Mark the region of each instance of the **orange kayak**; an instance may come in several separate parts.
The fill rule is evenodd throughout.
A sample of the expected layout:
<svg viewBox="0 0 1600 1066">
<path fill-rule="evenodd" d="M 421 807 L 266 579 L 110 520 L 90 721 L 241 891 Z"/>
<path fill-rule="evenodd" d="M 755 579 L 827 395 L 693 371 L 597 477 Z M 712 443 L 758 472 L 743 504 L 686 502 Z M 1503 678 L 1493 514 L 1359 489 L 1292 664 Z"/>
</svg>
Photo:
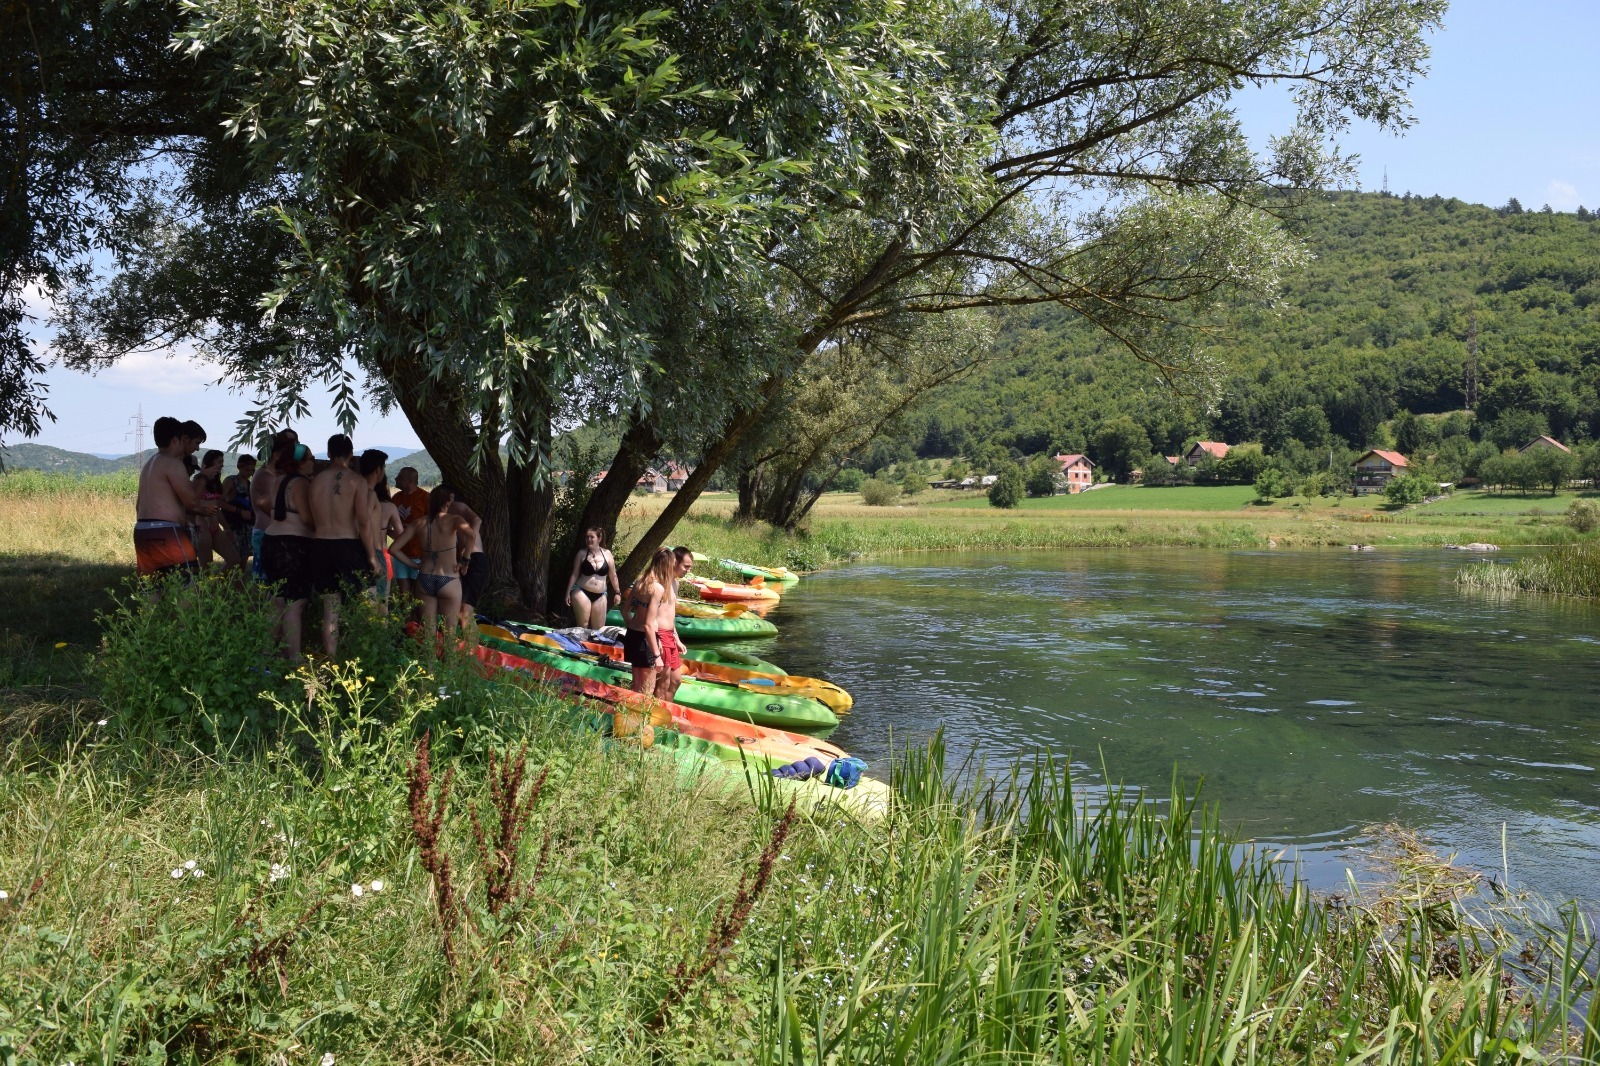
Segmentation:
<svg viewBox="0 0 1600 1066">
<path fill-rule="evenodd" d="M 735 584 L 694 576 L 687 579 L 696 589 L 702 598 L 709 601 L 724 602 L 763 602 L 776 603 L 780 598 L 780 592 L 765 585 L 761 577 L 754 578 L 750 584 Z"/>
</svg>

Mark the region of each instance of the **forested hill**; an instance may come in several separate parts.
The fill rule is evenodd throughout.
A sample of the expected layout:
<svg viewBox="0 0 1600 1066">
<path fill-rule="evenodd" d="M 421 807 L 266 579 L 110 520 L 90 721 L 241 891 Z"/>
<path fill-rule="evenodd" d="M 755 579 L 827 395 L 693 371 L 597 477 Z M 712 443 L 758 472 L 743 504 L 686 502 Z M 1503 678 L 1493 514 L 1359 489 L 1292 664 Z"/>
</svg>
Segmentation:
<svg viewBox="0 0 1600 1066">
<path fill-rule="evenodd" d="M 1332 433 L 1354 448 L 1374 443 L 1381 423 L 1403 410 L 1422 415 L 1467 408 L 1468 335 L 1475 319 L 1478 336 L 1476 434 L 1489 433 L 1497 422 L 1508 439 L 1545 431 L 1570 442 L 1600 436 L 1600 220 L 1594 215 L 1523 211 L 1514 201 L 1499 210 L 1438 197 L 1337 193 L 1298 225 L 1315 258 L 1289 285 L 1278 310 L 1244 309 L 1206 348 L 1226 366 L 1219 403 L 1209 412 L 1173 396 L 1146 366 L 1054 305 L 1012 310 L 1002 320 L 998 357 L 981 372 L 935 396 L 904 442 L 923 455 L 973 454 L 1003 448 L 1031 455 L 1054 449 L 1085 451 L 1102 423 L 1125 414 L 1144 427 L 1155 450 L 1171 454 L 1189 437 L 1274 444 Z"/>
</svg>

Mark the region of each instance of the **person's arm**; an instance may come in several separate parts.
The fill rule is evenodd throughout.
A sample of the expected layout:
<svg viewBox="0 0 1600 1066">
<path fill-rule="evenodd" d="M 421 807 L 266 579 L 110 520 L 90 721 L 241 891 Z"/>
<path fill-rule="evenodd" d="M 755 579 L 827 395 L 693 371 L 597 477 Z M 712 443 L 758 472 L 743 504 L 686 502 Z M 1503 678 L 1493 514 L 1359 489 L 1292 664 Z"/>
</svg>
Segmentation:
<svg viewBox="0 0 1600 1066">
<path fill-rule="evenodd" d="M 412 523 L 404 528 L 391 544 L 390 548 L 391 554 L 400 557 L 410 566 L 414 568 L 420 568 L 421 560 L 402 553 L 403 549 L 417 538 L 417 532 L 421 527 L 422 523 Z"/>
<path fill-rule="evenodd" d="M 358 482 L 360 490 L 356 493 L 355 513 L 354 517 L 357 533 L 367 555 L 369 564 L 375 574 L 382 575 L 385 571 L 380 555 L 374 512 L 378 506 L 376 495 L 372 488 L 363 482 Z"/>
<path fill-rule="evenodd" d="M 392 545 L 405 530 L 405 523 L 401 520 L 397 509 L 391 504 L 385 510 L 380 503 L 380 508 L 386 517 L 384 532 Z"/>
<path fill-rule="evenodd" d="M 611 594 L 618 603 L 622 597 L 618 568 L 613 553 L 608 549 L 603 549 L 604 556 L 609 564 L 608 575 L 608 584 L 611 590 Z"/>
<path fill-rule="evenodd" d="M 179 466 L 168 468 L 167 480 L 174 497 L 184 509 L 186 513 L 202 514 L 206 512 L 199 503 L 195 489 L 187 473 Z M 214 506 L 209 513 L 215 514 Z"/>
<path fill-rule="evenodd" d="M 262 470 L 257 472 L 251 480 L 250 493 L 252 504 L 256 511 L 271 515 L 275 501 L 267 488 L 271 475 L 270 470 Z"/>
<path fill-rule="evenodd" d="M 653 655 L 659 663 L 661 657 L 661 650 L 656 630 L 653 622 L 657 615 L 659 608 L 665 597 L 665 590 L 658 586 L 651 596 L 645 611 L 645 622 L 644 630 Z"/>
</svg>

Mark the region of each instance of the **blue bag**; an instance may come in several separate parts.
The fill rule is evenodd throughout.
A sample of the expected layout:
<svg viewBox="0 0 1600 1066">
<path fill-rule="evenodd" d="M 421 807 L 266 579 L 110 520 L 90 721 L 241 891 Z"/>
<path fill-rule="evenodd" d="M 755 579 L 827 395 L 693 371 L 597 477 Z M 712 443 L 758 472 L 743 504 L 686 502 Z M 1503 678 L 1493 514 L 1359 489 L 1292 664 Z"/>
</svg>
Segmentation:
<svg viewBox="0 0 1600 1066">
<path fill-rule="evenodd" d="M 864 771 L 868 768 L 868 764 L 856 757 L 848 756 L 833 760 L 826 770 L 825 784 L 844 789 L 850 789 L 858 784 Z"/>
</svg>

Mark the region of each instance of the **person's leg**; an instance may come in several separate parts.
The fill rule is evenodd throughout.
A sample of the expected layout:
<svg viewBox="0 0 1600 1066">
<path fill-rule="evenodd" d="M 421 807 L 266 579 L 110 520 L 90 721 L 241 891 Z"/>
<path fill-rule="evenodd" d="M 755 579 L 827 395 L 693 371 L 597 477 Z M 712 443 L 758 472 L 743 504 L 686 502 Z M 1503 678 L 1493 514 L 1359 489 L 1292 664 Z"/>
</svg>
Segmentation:
<svg viewBox="0 0 1600 1066">
<path fill-rule="evenodd" d="M 569 595 L 568 602 L 572 611 L 575 625 L 593 628 L 589 625 L 592 615 L 592 608 L 589 594 L 581 588 L 574 588 Z"/>
<path fill-rule="evenodd" d="M 462 628 L 462 584 L 459 579 L 448 583 L 439 592 L 437 598 L 439 615 L 446 621 L 447 628 Z M 454 625 L 449 625 L 453 619 Z"/>
<path fill-rule="evenodd" d="M 423 591 L 420 599 L 421 625 L 421 632 L 431 651 L 436 629 L 436 625 L 439 608 L 438 598 Z"/>
<path fill-rule="evenodd" d="M 330 658 L 336 657 L 338 640 L 339 614 L 341 596 L 336 593 L 325 593 L 320 596 L 322 606 L 321 637 L 323 651 Z"/>
<path fill-rule="evenodd" d="M 285 646 L 285 658 L 292 663 L 302 662 L 302 637 L 303 615 L 307 600 L 303 599 L 287 601 L 282 618 L 283 641 Z"/>
<path fill-rule="evenodd" d="M 645 694 L 651 693 L 655 688 L 657 671 L 655 667 L 641 667 L 635 666 L 632 670 L 632 683 L 631 687 L 633 691 Z"/>
<path fill-rule="evenodd" d="M 242 563 L 234 538 L 229 531 L 219 525 L 213 524 L 211 528 L 213 546 L 224 567 L 235 569 L 241 567 Z"/>
<path fill-rule="evenodd" d="M 579 623 L 589 629 L 594 630 L 601 628 L 606 624 L 607 604 L 607 598 L 605 593 L 601 593 L 598 597 L 589 596 L 589 608 L 587 620 Z"/>
<path fill-rule="evenodd" d="M 209 568 L 213 561 L 213 540 L 211 527 L 208 523 L 202 522 L 198 525 L 193 527 L 192 539 L 195 546 L 197 559 L 202 569 Z"/>
</svg>

